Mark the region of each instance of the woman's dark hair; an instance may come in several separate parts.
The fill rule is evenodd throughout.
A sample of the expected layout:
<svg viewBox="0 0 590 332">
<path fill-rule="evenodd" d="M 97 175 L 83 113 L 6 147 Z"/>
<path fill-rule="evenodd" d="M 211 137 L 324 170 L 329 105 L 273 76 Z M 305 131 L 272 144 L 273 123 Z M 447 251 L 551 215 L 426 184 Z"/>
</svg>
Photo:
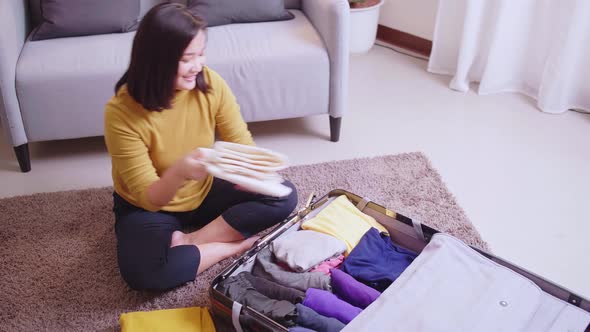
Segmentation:
<svg viewBox="0 0 590 332">
<path fill-rule="evenodd" d="M 134 38 L 129 67 L 125 73 L 119 80 L 115 87 L 115 94 L 126 83 L 130 95 L 147 110 L 158 111 L 171 107 L 171 102 L 175 93 L 175 84 L 178 68 L 178 63 L 182 56 L 184 51 L 199 31 L 207 29 L 205 21 L 191 13 L 184 5 L 175 3 L 164 3 L 154 7 L 145 15 L 140 24 Z M 196 77 L 196 89 L 207 93 L 209 88 L 202 71 Z"/>
</svg>

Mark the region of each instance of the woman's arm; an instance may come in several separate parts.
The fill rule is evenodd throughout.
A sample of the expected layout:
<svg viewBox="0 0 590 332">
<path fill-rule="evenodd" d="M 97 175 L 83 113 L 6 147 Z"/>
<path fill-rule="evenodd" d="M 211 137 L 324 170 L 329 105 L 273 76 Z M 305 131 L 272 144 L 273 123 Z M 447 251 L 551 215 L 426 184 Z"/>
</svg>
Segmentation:
<svg viewBox="0 0 590 332">
<path fill-rule="evenodd" d="M 160 178 L 160 179 L 152 183 L 147 190 L 147 197 L 152 205 L 165 206 L 171 201 L 178 189 L 182 186 L 185 181 L 190 179 L 195 180 L 203 180 L 207 175 L 205 168 L 199 160 L 201 156 L 198 150 L 190 153 L 178 161 L 165 171 Z"/>
<path fill-rule="evenodd" d="M 170 168 L 164 172 L 160 179 L 152 183 L 147 189 L 147 198 L 151 205 L 158 206 L 165 206 L 171 201 L 175 194 L 177 190 L 181 187 L 185 180 L 175 169 Z"/>
<path fill-rule="evenodd" d="M 133 197 L 137 205 L 149 211 L 157 211 L 170 202 L 178 189 L 188 179 L 200 180 L 207 176 L 205 169 L 198 160 L 200 156 L 198 152 L 190 153 L 176 162 L 159 176 L 150 157 L 148 149 L 140 135 L 141 129 L 134 127 L 134 119 L 129 117 L 128 112 L 112 105 L 108 105 L 105 114 L 105 140 L 109 154 L 111 155 L 115 186 L 120 188 Z"/>
</svg>

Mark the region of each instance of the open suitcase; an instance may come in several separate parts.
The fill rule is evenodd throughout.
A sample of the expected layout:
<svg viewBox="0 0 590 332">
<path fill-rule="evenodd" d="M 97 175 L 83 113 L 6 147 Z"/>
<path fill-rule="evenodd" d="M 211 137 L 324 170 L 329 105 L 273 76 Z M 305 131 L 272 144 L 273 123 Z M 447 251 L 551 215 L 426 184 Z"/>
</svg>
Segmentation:
<svg viewBox="0 0 590 332">
<path fill-rule="evenodd" d="M 259 240 L 254 247 L 245 253 L 226 268 L 214 279 L 209 290 L 212 306 L 212 310 L 219 330 L 256 331 L 289 331 L 286 327 L 258 312 L 252 308 L 233 301 L 218 290 L 219 283 L 226 279 L 243 271 L 251 271 L 254 265 L 256 254 L 278 238 L 292 231 L 298 230 L 301 223 L 317 214 L 321 209 L 338 196 L 344 195 L 362 212 L 372 217 L 387 229 L 393 242 L 418 253 L 422 251 L 438 231 L 400 214 L 388 209 L 360 196 L 343 190 L 337 189 L 317 199 L 312 195 L 308 200 L 306 206 L 283 222 L 270 233 Z M 502 259 L 477 248 L 473 248 L 486 259 L 502 266 L 531 281 L 534 288 L 540 288 L 543 294 L 571 310 L 576 311 L 579 317 L 580 313 L 587 315 L 590 311 L 590 302 L 582 297 L 539 276 Z M 357 324 L 354 330 L 373 331 L 402 331 L 391 326 L 384 326 L 374 325 L 369 328 L 357 328 L 362 325 Z M 582 328 L 578 331 L 590 331 L 590 324 Z M 551 331 L 563 330 L 553 327 Z M 505 301 L 500 301 L 502 305 L 506 307 Z M 437 331 L 445 331 L 442 327 Z M 533 332 L 530 328 L 524 330 Z M 428 313 L 419 313 L 418 314 L 428 315 Z M 564 332 L 572 329 L 563 329 Z M 514 329 L 520 331 L 524 329 Z"/>
</svg>

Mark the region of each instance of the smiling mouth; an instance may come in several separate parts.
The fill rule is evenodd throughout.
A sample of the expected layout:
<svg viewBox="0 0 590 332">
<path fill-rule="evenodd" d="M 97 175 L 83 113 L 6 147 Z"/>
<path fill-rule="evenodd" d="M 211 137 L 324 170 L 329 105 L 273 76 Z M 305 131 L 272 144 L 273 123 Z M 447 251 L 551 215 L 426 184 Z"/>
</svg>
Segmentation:
<svg viewBox="0 0 590 332">
<path fill-rule="evenodd" d="M 192 76 L 189 76 L 183 77 L 185 81 L 187 81 L 192 82 L 196 80 L 196 75 Z"/>
</svg>

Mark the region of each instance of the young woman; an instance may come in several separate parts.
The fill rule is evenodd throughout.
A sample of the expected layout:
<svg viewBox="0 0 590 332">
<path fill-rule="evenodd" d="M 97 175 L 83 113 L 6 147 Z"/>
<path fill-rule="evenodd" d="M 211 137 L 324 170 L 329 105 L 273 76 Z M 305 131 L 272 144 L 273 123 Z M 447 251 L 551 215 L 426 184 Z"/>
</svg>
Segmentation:
<svg viewBox="0 0 590 332">
<path fill-rule="evenodd" d="M 222 78 L 214 71 L 204 66 L 206 41 L 205 23 L 180 4 L 166 3 L 154 7 L 143 18 L 134 39 L 129 68 L 115 86 L 115 94 L 106 105 L 105 118 L 105 141 L 112 160 L 112 173 L 114 185 L 114 207 L 119 269 L 124 280 L 134 289 L 161 290 L 172 288 L 195 279 L 198 274 L 223 259 L 249 249 L 257 238 L 252 235 L 279 222 L 288 216 L 296 206 L 297 196 L 292 184 L 286 182 L 293 190 L 289 196 L 277 198 L 240 190 L 235 185 L 210 176 L 199 162 L 198 147 L 212 147 L 216 131 L 220 140 L 244 144 L 254 144 L 232 92 Z M 199 229 L 191 233 L 182 232 L 188 225 Z"/>
</svg>

